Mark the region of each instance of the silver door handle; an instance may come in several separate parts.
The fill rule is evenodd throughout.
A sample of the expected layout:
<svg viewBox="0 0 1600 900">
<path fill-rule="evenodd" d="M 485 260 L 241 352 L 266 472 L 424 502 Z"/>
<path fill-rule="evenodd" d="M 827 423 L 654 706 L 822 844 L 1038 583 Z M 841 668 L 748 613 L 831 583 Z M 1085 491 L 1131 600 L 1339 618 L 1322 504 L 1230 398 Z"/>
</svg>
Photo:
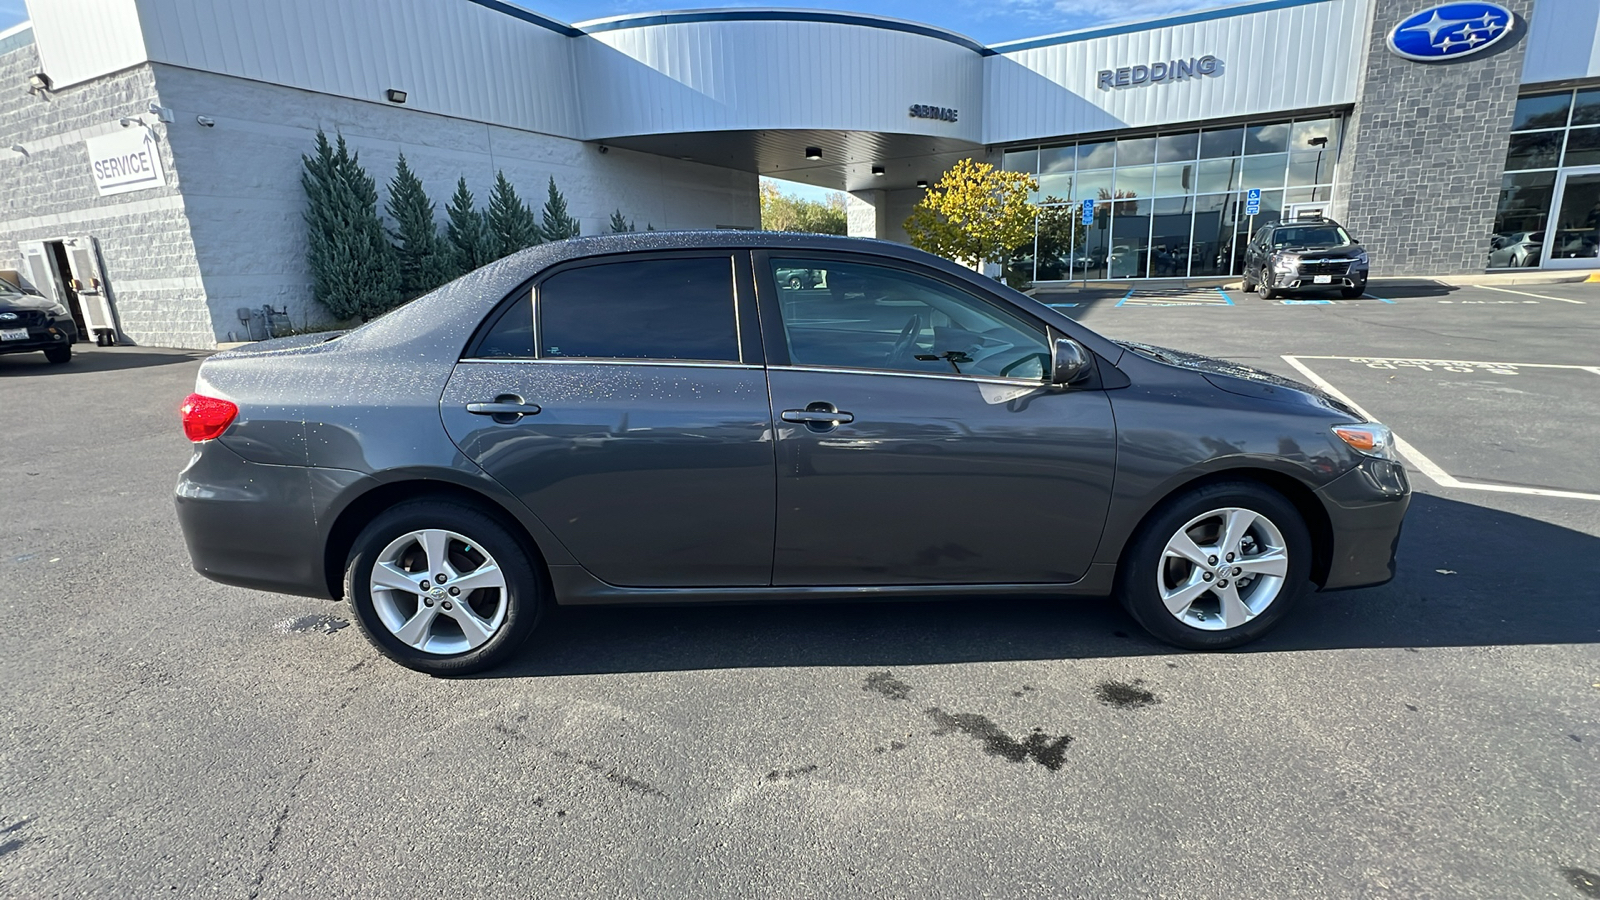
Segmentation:
<svg viewBox="0 0 1600 900">
<path fill-rule="evenodd" d="M 851 423 L 854 418 L 852 413 L 840 411 L 794 410 L 784 410 L 781 414 L 781 419 L 786 422 L 812 424 L 826 424 L 833 425 Z"/>
<path fill-rule="evenodd" d="M 493 401 L 468 402 L 465 407 L 468 413 L 493 416 L 498 422 L 515 421 L 521 417 L 541 413 L 540 405 L 524 402 L 523 397 L 513 394 L 501 394 Z"/>
</svg>

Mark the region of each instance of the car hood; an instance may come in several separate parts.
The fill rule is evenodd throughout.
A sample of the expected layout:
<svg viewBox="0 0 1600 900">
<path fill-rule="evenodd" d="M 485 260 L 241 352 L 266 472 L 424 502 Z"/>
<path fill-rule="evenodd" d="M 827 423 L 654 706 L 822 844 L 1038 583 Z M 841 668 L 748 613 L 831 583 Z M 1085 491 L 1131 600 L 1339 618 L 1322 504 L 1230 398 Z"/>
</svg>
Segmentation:
<svg viewBox="0 0 1600 900">
<path fill-rule="evenodd" d="M 40 295 L 22 294 L 5 292 L 0 294 L 0 311 L 25 311 L 38 310 L 53 311 L 57 308 L 54 302 Z"/>
<path fill-rule="evenodd" d="M 1287 250 L 1283 252 L 1292 252 L 1296 254 L 1303 260 L 1330 258 L 1349 258 L 1362 251 L 1362 247 L 1357 244 L 1347 244 L 1333 247 L 1322 247 L 1303 250 Z"/>
<path fill-rule="evenodd" d="M 1293 404 L 1314 406 L 1344 414 L 1358 421 L 1366 421 L 1364 417 L 1344 402 L 1313 386 L 1260 369 L 1212 357 L 1137 342 L 1117 341 L 1121 346 L 1162 363 L 1196 372 L 1217 389 L 1237 395 Z"/>
</svg>

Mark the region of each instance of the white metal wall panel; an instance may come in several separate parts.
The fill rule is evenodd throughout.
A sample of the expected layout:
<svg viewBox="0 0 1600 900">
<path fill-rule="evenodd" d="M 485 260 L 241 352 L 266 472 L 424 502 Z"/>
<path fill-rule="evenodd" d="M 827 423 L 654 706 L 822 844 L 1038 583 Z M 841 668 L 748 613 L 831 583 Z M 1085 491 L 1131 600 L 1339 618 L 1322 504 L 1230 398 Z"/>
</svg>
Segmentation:
<svg viewBox="0 0 1600 900">
<path fill-rule="evenodd" d="M 137 0 L 150 60 L 357 99 L 383 101 L 388 88 L 407 91 L 405 107 L 569 137 L 578 136 L 577 91 L 573 79 L 571 39 L 550 29 L 462 0 L 172 0 Z"/>
<path fill-rule="evenodd" d="M 934 37 L 852 24 L 786 21 L 707 21 L 658 24 L 604 31 L 575 39 L 586 136 L 594 139 L 624 135 L 756 129 L 851 130 L 936 135 L 978 142 L 981 134 L 982 57 L 972 49 Z M 957 123 L 909 116 L 913 103 L 959 109 Z"/>
<path fill-rule="evenodd" d="M 145 61 L 144 43 L 135 0 L 27 0 L 28 11 L 34 26 L 35 40 L 43 67 L 57 88 L 68 87 Z"/>
<path fill-rule="evenodd" d="M 1525 84 L 1573 79 L 1600 77 L 1600 3 L 1595 0 L 1536 0 L 1529 24 L 1528 45 L 1525 53 L 1522 80 Z"/>
<path fill-rule="evenodd" d="M 1350 103 L 1355 100 L 1367 38 L 1368 0 L 1326 0 L 1317 2 L 1010 51 L 1001 45 L 999 55 L 986 58 L 983 142 L 994 143 Z M 1106 90 L 1097 86 L 1098 71 L 1210 55 L 1222 59 L 1224 74 Z"/>
</svg>

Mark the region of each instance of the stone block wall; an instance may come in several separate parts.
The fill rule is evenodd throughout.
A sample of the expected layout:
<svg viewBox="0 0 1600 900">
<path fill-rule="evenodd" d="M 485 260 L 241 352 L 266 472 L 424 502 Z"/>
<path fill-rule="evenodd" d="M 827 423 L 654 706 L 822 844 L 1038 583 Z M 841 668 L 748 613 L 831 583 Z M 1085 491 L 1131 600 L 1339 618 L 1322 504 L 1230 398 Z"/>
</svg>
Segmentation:
<svg viewBox="0 0 1600 900">
<path fill-rule="evenodd" d="M 1366 62 L 1357 100 L 1346 131 L 1333 213 L 1370 251 L 1373 275 L 1440 275 L 1482 272 L 1485 264 L 1526 46 L 1526 17 L 1533 13 L 1533 0 L 1497 0 L 1521 18 L 1520 33 L 1490 52 L 1449 63 L 1427 63 L 1408 60 L 1391 53 L 1386 44 L 1390 29 L 1419 8 L 1413 4 L 1374 2 Z"/>
<path fill-rule="evenodd" d="M 94 237 L 99 241 L 105 277 L 124 338 L 138 344 L 198 348 L 213 348 L 215 340 L 171 148 L 160 125 L 154 127 L 167 185 L 114 196 L 99 197 L 92 178 L 85 139 L 121 130 L 120 118 L 135 115 L 153 121 L 146 108 L 158 97 L 150 66 L 138 66 L 91 82 L 40 96 L 28 93 L 28 76 L 42 69 L 34 44 L 27 43 L 0 55 L 0 193 L 0 268 L 23 268 L 19 241 Z M 7 149 L 14 144 L 24 147 L 26 156 Z"/>
</svg>

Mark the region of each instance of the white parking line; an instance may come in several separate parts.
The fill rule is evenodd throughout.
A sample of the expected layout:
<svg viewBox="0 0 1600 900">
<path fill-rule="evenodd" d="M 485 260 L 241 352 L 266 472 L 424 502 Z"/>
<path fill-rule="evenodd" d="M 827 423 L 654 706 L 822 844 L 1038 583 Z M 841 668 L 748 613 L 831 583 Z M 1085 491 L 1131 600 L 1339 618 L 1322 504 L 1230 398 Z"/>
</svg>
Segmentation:
<svg viewBox="0 0 1600 900">
<path fill-rule="evenodd" d="M 1475 285 L 1475 287 L 1507 293 L 1548 300 L 1552 300 L 1579 305 L 1586 305 L 1586 301 L 1520 291 L 1485 285 Z"/>
<path fill-rule="evenodd" d="M 1395 433 L 1395 448 L 1421 472 L 1441 487 L 1492 492 L 1521 494 L 1600 501 L 1600 494 L 1518 486 L 1466 482 L 1452 476 Z M 1283 359 L 1305 376 L 1315 385 L 1344 402 L 1370 420 L 1377 419 L 1351 398 L 1316 373 L 1294 356 L 1284 355 Z M 1471 365 L 1579 369 L 1600 375 L 1600 367 L 1535 364 L 1469 363 Z M 1304 359 L 1334 359 L 1338 360 L 1369 359 L 1331 356 L 1308 356 Z"/>
</svg>

